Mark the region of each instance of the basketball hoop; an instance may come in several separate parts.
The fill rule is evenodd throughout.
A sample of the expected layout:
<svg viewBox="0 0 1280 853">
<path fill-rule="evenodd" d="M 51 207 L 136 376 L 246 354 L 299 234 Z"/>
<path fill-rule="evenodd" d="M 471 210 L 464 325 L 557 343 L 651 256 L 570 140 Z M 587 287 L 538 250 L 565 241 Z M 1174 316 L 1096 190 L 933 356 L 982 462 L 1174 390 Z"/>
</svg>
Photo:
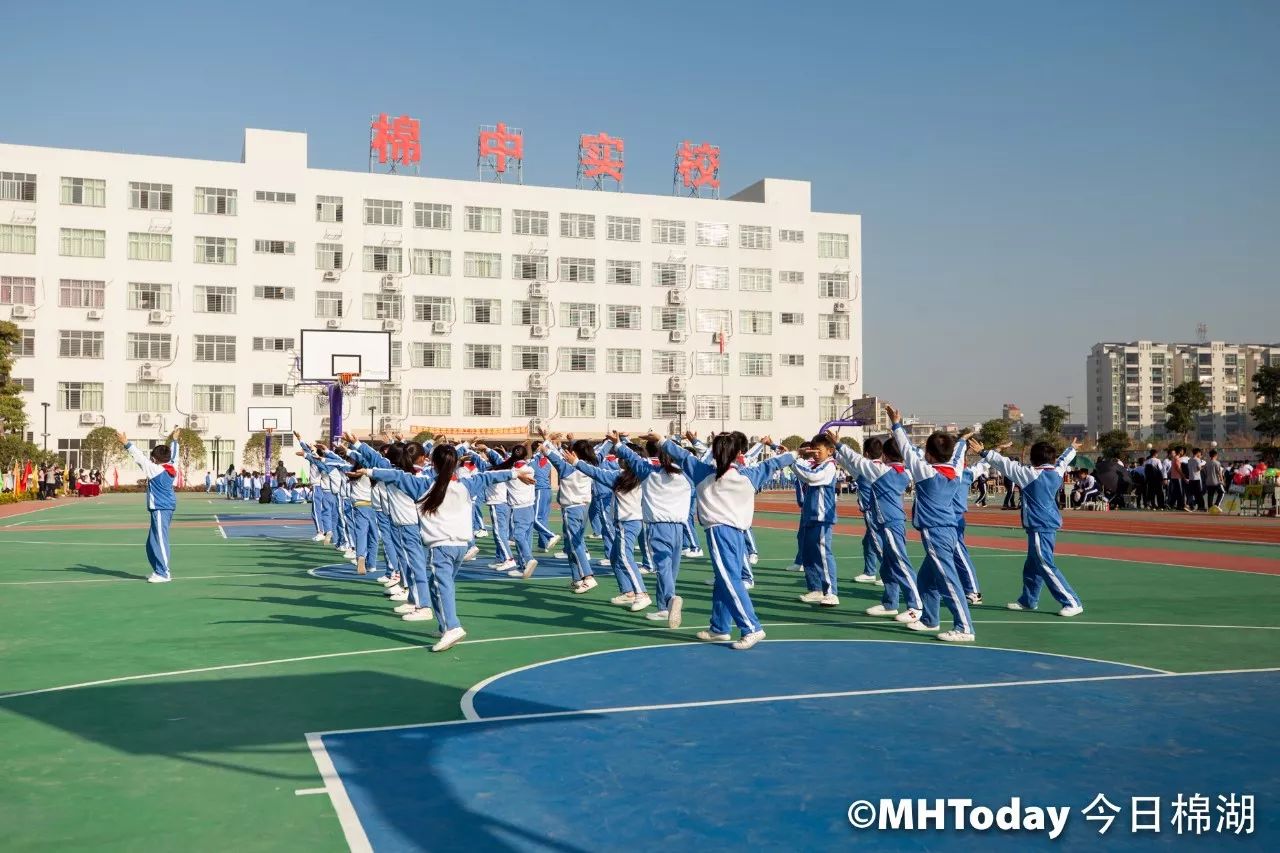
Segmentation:
<svg viewBox="0 0 1280 853">
<path fill-rule="evenodd" d="M 361 374 L 354 372 L 342 372 L 338 374 L 338 381 L 340 385 L 345 393 L 353 393 L 355 389 L 355 381 Z"/>
</svg>

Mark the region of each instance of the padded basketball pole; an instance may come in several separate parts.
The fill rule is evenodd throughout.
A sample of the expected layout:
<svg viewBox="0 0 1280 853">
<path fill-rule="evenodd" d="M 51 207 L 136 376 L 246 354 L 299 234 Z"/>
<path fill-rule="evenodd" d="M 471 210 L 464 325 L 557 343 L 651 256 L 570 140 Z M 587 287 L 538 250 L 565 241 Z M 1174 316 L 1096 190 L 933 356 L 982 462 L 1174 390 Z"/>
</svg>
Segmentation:
<svg viewBox="0 0 1280 853">
<path fill-rule="evenodd" d="M 330 427 L 330 445 L 336 444 L 343 432 L 342 418 L 343 408 L 343 392 L 341 383 L 333 382 L 328 387 Z"/>
<path fill-rule="evenodd" d="M 267 431 L 265 435 L 265 452 L 264 475 L 264 484 L 271 473 L 272 437 L 271 431 Z"/>
</svg>

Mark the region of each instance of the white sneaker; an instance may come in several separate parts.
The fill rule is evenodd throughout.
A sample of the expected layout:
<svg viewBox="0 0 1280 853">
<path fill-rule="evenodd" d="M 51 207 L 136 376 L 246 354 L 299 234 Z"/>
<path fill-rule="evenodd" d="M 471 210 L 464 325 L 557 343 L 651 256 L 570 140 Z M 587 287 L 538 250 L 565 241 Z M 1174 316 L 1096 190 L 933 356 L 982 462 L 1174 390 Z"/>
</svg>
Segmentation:
<svg viewBox="0 0 1280 853">
<path fill-rule="evenodd" d="M 538 563 L 537 559 L 530 559 L 525 564 L 522 571 L 518 575 L 524 579 L 528 579 L 532 577 L 537 567 Z"/>
<path fill-rule="evenodd" d="M 625 606 L 630 606 L 635 599 L 634 594 L 628 594 L 624 593 L 613 597 L 610 599 L 610 603 L 614 605 Z"/>
<path fill-rule="evenodd" d="M 910 608 L 894 617 L 896 621 L 906 623 L 912 623 L 918 621 L 921 615 L 921 611 Z"/>
<path fill-rule="evenodd" d="M 553 556 L 559 559 L 568 559 L 567 553 L 563 551 L 556 551 Z"/>
<path fill-rule="evenodd" d="M 392 611 L 398 614 L 403 614 L 411 612 L 417 609 L 417 605 L 406 601 L 407 602 L 397 605 Z"/>
<path fill-rule="evenodd" d="M 501 572 L 506 572 L 515 568 L 517 565 L 514 560 L 506 560 L 504 561 L 496 562 L 489 565 L 489 568 Z"/>
<path fill-rule="evenodd" d="M 489 534 L 488 530 L 484 528 L 473 531 L 474 538 L 484 538 L 490 535 Z"/>
<path fill-rule="evenodd" d="M 695 637 L 700 641 L 721 643 L 729 641 L 732 637 L 728 634 L 720 634 L 712 633 L 708 630 L 697 631 Z"/>
<path fill-rule="evenodd" d="M 400 590 L 389 594 L 388 598 L 393 601 L 403 602 L 408 601 L 409 594 L 407 589 L 401 588 Z"/>
<path fill-rule="evenodd" d="M 320 542 L 324 541 L 325 537 L 323 533 L 318 533 L 310 539 L 311 541 Z"/>
<path fill-rule="evenodd" d="M 598 534 L 588 534 L 585 538 L 592 540 L 601 540 L 603 539 L 602 535 Z"/>
<path fill-rule="evenodd" d="M 732 647 L 736 650 L 748 650 L 766 637 L 765 631 L 761 630 L 744 635 L 739 641 L 732 643 Z"/>
<path fill-rule="evenodd" d="M 798 564 L 792 564 L 783 570 L 787 572 L 799 573 L 803 573 L 804 570 L 802 565 Z"/>
<path fill-rule="evenodd" d="M 939 631 L 939 626 L 926 626 L 923 622 L 917 621 L 906 623 L 907 628 L 915 631 L 928 632 L 935 632 Z"/>
<path fill-rule="evenodd" d="M 1006 609 L 1013 611 L 1023 611 L 1029 609 L 1026 608 L 1018 602 L 1011 602 L 1006 605 Z"/>
<path fill-rule="evenodd" d="M 942 632 L 937 635 L 936 639 L 940 641 L 949 642 L 972 642 L 976 639 L 974 634 L 955 630 Z"/>
<path fill-rule="evenodd" d="M 384 594 L 389 597 L 403 591 L 407 591 L 407 588 L 398 582 L 390 585 L 384 590 Z"/>
<path fill-rule="evenodd" d="M 653 574 L 655 570 L 643 565 L 637 567 L 638 574 L 646 575 Z"/>
<path fill-rule="evenodd" d="M 896 616 L 900 612 L 896 609 L 891 609 L 884 607 L 881 603 L 868 608 L 864 612 L 865 614 L 871 616 Z"/>
<path fill-rule="evenodd" d="M 701 548 L 697 548 L 690 551 L 685 556 L 692 558 L 701 558 L 704 556 L 704 552 Z"/>
<path fill-rule="evenodd" d="M 864 574 L 859 574 L 853 580 L 857 583 L 874 583 L 878 581 L 878 577 L 876 575 Z"/>
<path fill-rule="evenodd" d="M 166 575 L 161 575 L 154 572 L 147 577 L 146 581 L 149 583 L 167 583 L 171 581 L 171 577 Z"/>
<path fill-rule="evenodd" d="M 819 601 L 820 606 L 829 607 L 834 607 L 839 605 L 839 599 L 837 595 L 833 594 L 826 594 Z"/>
<path fill-rule="evenodd" d="M 656 621 L 669 622 L 669 611 L 654 611 L 645 614 L 645 618 L 650 621 Z"/>
<path fill-rule="evenodd" d="M 800 602 L 812 604 L 817 603 L 825 596 L 821 591 L 810 591 L 798 597 Z"/>
<path fill-rule="evenodd" d="M 355 560 L 357 555 L 354 549 L 347 548 L 344 552 L 344 557 L 349 560 Z"/>
<path fill-rule="evenodd" d="M 692 553 L 692 549 L 687 548 L 683 548 L 681 551 L 681 555 L 685 557 L 689 557 Z"/>
<path fill-rule="evenodd" d="M 971 605 L 978 605 L 983 603 L 983 598 L 980 592 L 974 592 L 966 594 L 967 601 Z"/>
<path fill-rule="evenodd" d="M 378 582 L 384 586 L 384 587 L 388 587 L 398 582 L 393 575 L 384 575 L 383 577 L 378 579 Z"/>
<path fill-rule="evenodd" d="M 598 586 L 598 583 L 593 575 L 584 578 L 574 590 L 575 593 L 580 594 L 588 592 Z"/>
<path fill-rule="evenodd" d="M 559 535 L 553 535 L 544 548 L 544 553 L 552 553 L 556 545 L 561 541 L 562 537 Z"/>
<path fill-rule="evenodd" d="M 476 546 L 471 546 L 464 554 L 462 560 L 464 562 L 474 561 L 477 557 L 479 553 L 479 548 Z"/>
<path fill-rule="evenodd" d="M 354 565 L 358 565 L 358 558 L 354 557 L 349 557 L 348 556 L 347 561 Z"/>
<path fill-rule="evenodd" d="M 630 605 L 629 610 L 632 612 L 639 612 L 648 608 L 653 603 L 651 598 L 648 594 L 640 593 Z"/>
<path fill-rule="evenodd" d="M 596 560 L 596 566 L 607 567 L 611 565 L 609 560 L 604 559 Z"/>
<path fill-rule="evenodd" d="M 753 566 L 757 565 L 759 560 L 758 554 L 753 553 L 748 555 L 748 563 Z"/>
<path fill-rule="evenodd" d="M 1059 616 L 1066 617 L 1072 617 L 1083 613 L 1084 611 L 1082 606 L 1076 605 L 1078 606 L 1071 606 L 1063 607 L 1058 613 Z"/>
<path fill-rule="evenodd" d="M 672 629 L 676 629 L 680 627 L 682 620 L 682 613 L 683 599 L 679 596 L 673 596 L 669 605 L 668 627 Z"/>
<path fill-rule="evenodd" d="M 434 614 L 431 608 L 427 607 L 419 607 L 410 612 L 405 613 L 401 618 L 405 621 L 426 621 L 434 618 Z"/>
<path fill-rule="evenodd" d="M 465 629 L 458 627 L 445 631 L 441 636 L 440 640 L 431 647 L 431 652 L 443 652 L 459 642 L 466 636 Z"/>
<path fill-rule="evenodd" d="M 748 590 L 753 590 L 755 586 L 754 580 L 747 580 L 743 582 L 744 589 Z"/>
</svg>

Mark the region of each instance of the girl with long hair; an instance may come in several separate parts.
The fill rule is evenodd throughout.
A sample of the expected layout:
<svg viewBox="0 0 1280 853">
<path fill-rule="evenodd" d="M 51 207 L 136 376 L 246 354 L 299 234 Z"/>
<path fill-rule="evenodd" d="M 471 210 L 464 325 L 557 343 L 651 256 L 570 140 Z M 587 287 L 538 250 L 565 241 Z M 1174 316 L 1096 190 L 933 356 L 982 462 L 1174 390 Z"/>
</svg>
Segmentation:
<svg viewBox="0 0 1280 853">
<path fill-rule="evenodd" d="M 536 517 L 536 492 L 537 472 L 533 471 L 535 479 L 533 484 L 527 484 L 521 480 L 512 480 L 505 484 L 511 537 L 515 544 L 515 560 L 507 569 L 507 575 L 529 579 L 537 568 L 537 560 L 533 558 L 533 536 Z M 512 446 L 509 457 L 493 470 L 518 470 L 528 467 L 529 448 L 523 444 Z"/>
<path fill-rule="evenodd" d="M 564 460 L 555 443 L 559 438 L 558 432 L 549 437 L 541 432 L 543 439 L 539 452 L 551 461 L 559 477 L 558 501 L 561 507 L 564 547 L 570 563 L 572 578 L 571 588 L 575 594 L 586 593 L 598 585 L 593 573 L 585 547 L 586 515 L 592 492 L 592 480 Z M 597 459 L 591 444 L 583 439 L 573 442 L 571 450 L 577 459 L 596 465 Z"/>
<path fill-rule="evenodd" d="M 631 612 L 640 612 L 646 609 L 652 602 L 632 555 L 642 523 L 640 480 L 630 463 L 625 462 L 616 470 L 599 466 L 577 458 L 573 451 L 565 451 L 564 460 L 597 483 L 610 489 L 609 500 L 603 503 L 611 517 L 601 519 L 604 529 L 612 528 L 614 535 L 608 538 L 610 545 L 610 560 L 619 588 L 619 593 L 610 603 L 628 607 Z M 607 454 L 614 444 L 616 435 L 599 446 Z"/>
</svg>

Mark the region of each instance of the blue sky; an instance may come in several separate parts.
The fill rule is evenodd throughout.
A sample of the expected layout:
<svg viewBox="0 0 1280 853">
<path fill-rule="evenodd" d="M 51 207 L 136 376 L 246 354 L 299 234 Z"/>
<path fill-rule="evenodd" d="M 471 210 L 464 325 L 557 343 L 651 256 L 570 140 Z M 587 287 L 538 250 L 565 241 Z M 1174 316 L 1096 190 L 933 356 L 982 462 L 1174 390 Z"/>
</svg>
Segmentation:
<svg viewBox="0 0 1280 853">
<path fill-rule="evenodd" d="M 673 144 L 684 137 L 721 144 L 723 187 L 730 192 L 763 176 L 810 179 L 816 208 L 864 215 L 865 387 L 925 416 L 965 421 L 997 416 L 1006 399 L 1030 410 L 1071 397 L 1076 421 L 1084 418 L 1084 358 L 1095 340 L 1193 339 L 1196 322 L 1207 322 L 1214 340 L 1280 341 L 1280 2 L 1225 2 L 720 3 L 404 3 L 373 12 L 355 3 L 130 3 L 128 16 L 109 4 L 4 2 L 0 139 L 9 142 L 226 159 L 237 158 L 244 126 L 307 130 L 313 166 L 365 169 L 368 115 L 376 111 L 405 112 L 424 119 L 424 172 L 443 177 L 474 178 L 475 125 L 503 120 L 526 129 L 526 183 L 572 185 L 576 134 L 603 129 L 627 140 L 629 191 L 669 193 Z"/>
</svg>

